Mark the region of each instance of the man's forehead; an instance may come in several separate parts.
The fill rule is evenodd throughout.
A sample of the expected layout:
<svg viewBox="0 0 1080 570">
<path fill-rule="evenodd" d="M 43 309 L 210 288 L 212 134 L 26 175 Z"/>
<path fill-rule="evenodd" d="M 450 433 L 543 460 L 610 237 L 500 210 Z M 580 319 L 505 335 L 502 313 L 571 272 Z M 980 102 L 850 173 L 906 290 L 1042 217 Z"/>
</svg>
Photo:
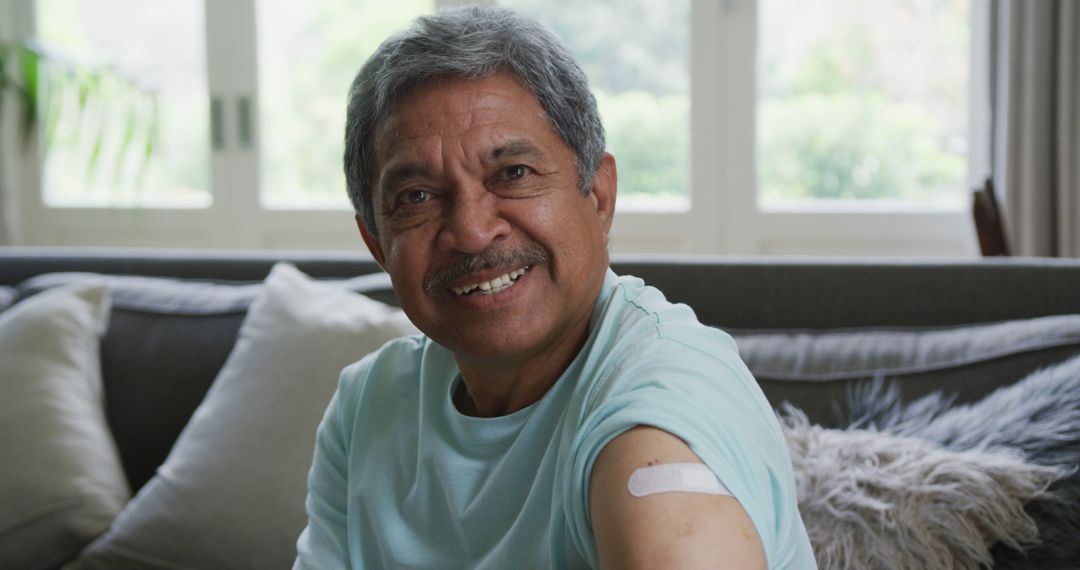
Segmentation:
<svg viewBox="0 0 1080 570">
<path fill-rule="evenodd" d="M 377 171 L 399 160 L 420 160 L 426 151 L 439 150 L 446 139 L 463 139 L 457 143 L 468 144 L 479 159 L 498 158 L 507 154 L 541 153 L 545 143 L 563 142 L 553 129 L 538 100 L 511 75 L 500 74 L 482 79 L 446 79 L 428 83 L 401 97 L 384 119 L 377 126 L 374 139 Z"/>
<path fill-rule="evenodd" d="M 515 76 L 507 74 L 498 74 L 485 78 L 444 78 L 431 81 L 410 90 L 398 99 L 376 128 L 376 144 L 385 143 L 415 134 L 451 134 L 468 130 L 471 126 L 503 121 L 547 122 L 546 115 L 534 94 L 522 86 Z"/>
<path fill-rule="evenodd" d="M 497 106 L 490 100 L 478 100 L 474 107 L 465 108 L 455 105 L 430 106 L 418 107 L 402 106 L 385 118 L 377 128 L 375 142 L 378 150 L 389 150 L 406 143 L 432 137 L 461 137 L 482 133 L 488 136 L 498 136 L 498 133 L 489 132 L 492 127 L 503 127 L 511 131 L 525 116 L 528 111 L 513 112 L 517 107 Z"/>
</svg>

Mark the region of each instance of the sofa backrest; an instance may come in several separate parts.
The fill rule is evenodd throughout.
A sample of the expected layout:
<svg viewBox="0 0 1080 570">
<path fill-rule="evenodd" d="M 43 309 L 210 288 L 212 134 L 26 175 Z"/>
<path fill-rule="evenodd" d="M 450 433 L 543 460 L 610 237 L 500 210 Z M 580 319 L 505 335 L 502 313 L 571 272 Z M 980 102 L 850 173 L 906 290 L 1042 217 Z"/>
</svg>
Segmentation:
<svg viewBox="0 0 1080 570">
<path fill-rule="evenodd" d="M 637 275 L 675 301 L 690 304 L 704 323 L 729 328 L 832 328 L 874 326 L 943 326 L 1080 312 L 1080 259 L 1010 258 L 950 260 L 918 259 L 782 258 L 752 258 L 689 256 L 614 256 L 612 266 L 619 273 Z M 276 261 L 289 260 L 304 272 L 317 278 L 347 278 L 381 271 L 368 255 L 349 253 L 277 252 L 234 252 L 0 247 L 0 286 L 13 286 L 32 276 L 50 272 L 89 272 L 235 282 L 261 282 Z"/>
<path fill-rule="evenodd" d="M 961 330 L 944 341 L 935 328 L 1080 313 L 1080 261 L 1020 259 L 952 262 L 921 261 L 618 257 L 612 262 L 616 272 L 637 275 L 672 299 L 692 306 L 702 321 L 732 331 L 767 396 L 775 406 L 786 400 L 802 408 L 812 420 L 828 425 L 843 408 L 844 396 L 869 380 L 902 378 L 905 398 L 943 389 L 955 393 L 960 401 L 969 401 L 1080 350 L 1080 319 L 1064 328 L 1028 327 L 1023 334 L 1041 336 L 1035 344 L 1012 343 L 1009 329 Z M 167 278 L 160 280 L 125 277 L 112 283 L 114 302 L 111 324 L 101 344 L 107 415 L 133 489 L 139 488 L 160 465 L 232 350 L 248 304 L 275 261 L 288 260 L 313 277 L 338 279 L 366 275 L 346 285 L 393 304 L 389 280 L 369 257 L 346 254 L 291 254 L 64 250 L 0 248 L 0 286 L 22 285 L 19 295 L 81 277 L 73 272 Z M 926 351 L 921 346 L 948 341 L 959 347 L 943 358 L 905 362 L 892 347 L 901 345 L 910 355 Z M 999 345 L 1017 345 L 1014 351 L 959 352 L 989 336 Z M 854 344 L 837 343 L 837 336 L 853 330 Z M 805 363 L 817 355 L 823 362 L 811 371 Z M 860 345 L 858 338 L 877 338 L 875 346 Z M 913 326 L 928 333 L 907 334 Z"/>
</svg>

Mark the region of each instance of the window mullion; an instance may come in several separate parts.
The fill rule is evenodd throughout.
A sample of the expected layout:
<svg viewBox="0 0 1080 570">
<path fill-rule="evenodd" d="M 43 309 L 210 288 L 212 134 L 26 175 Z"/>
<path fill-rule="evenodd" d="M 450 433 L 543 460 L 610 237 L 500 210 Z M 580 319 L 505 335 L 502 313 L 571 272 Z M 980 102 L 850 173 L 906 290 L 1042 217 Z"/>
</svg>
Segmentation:
<svg viewBox="0 0 1080 570">
<path fill-rule="evenodd" d="M 220 143 L 213 148 L 211 161 L 212 211 L 214 242 L 227 243 L 234 247 L 258 247 L 260 240 L 260 225 L 263 219 L 259 198 L 257 115 L 257 60 L 255 0 L 220 0 L 206 3 L 207 74 L 212 110 L 216 105 Z M 245 140 L 245 127 L 250 138 Z"/>
<path fill-rule="evenodd" d="M 714 33 L 720 38 L 713 52 L 722 63 L 720 83 L 722 107 L 718 112 L 721 116 L 718 137 L 720 144 L 719 163 L 711 162 L 700 166 L 708 169 L 709 179 L 714 180 L 712 187 L 704 190 L 716 192 L 722 196 L 714 215 L 722 221 L 722 252 L 732 254 L 754 254 L 755 239 L 760 230 L 756 222 L 756 137 L 755 126 L 756 92 L 757 2 L 753 0 L 729 0 L 721 3 L 721 25 Z"/>
<path fill-rule="evenodd" d="M 991 17 L 992 5 L 985 2 L 973 2 L 971 6 L 971 52 L 969 94 L 969 149 L 968 164 L 968 188 L 981 187 L 984 179 L 992 175 L 992 132 L 993 112 L 991 98 Z"/>
</svg>

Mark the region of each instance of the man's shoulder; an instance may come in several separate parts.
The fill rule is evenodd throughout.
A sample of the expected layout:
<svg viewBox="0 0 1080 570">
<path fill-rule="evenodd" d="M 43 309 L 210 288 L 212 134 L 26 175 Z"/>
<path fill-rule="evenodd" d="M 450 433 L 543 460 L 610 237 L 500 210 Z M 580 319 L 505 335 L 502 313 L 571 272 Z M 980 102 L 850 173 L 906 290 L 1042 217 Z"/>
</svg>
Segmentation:
<svg viewBox="0 0 1080 570">
<path fill-rule="evenodd" d="M 657 397 L 674 399 L 687 398 L 691 400 L 715 398 L 750 405 L 767 413 L 768 405 L 752 375 L 740 357 L 734 339 L 723 330 L 700 323 L 687 305 L 669 302 L 660 291 L 633 277 L 619 277 L 608 297 L 584 369 L 588 396 L 582 402 L 594 407 L 616 399 L 623 405 L 630 400 L 619 399 L 643 397 L 644 406 Z"/>
<path fill-rule="evenodd" d="M 617 276 L 611 293 L 606 302 L 599 325 L 596 349 L 616 349 L 626 352 L 624 356 L 641 359 L 656 360 L 678 359 L 685 352 L 699 353 L 702 357 L 721 360 L 738 359 L 735 343 L 730 335 L 718 328 L 702 324 L 688 305 L 670 302 L 661 291 L 644 283 L 640 278 L 629 276 Z"/>
</svg>

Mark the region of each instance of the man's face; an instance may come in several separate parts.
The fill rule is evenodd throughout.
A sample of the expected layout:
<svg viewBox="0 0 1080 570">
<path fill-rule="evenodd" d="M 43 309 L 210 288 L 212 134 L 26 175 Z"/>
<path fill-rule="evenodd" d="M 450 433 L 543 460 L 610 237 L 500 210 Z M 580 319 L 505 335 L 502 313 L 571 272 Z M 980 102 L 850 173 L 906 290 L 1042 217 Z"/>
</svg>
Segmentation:
<svg viewBox="0 0 1080 570">
<path fill-rule="evenodd" d="M 452 350 L 458 358 L 490 364 L 511 364 L 541 357 L 550 351 L 582 340 L 608 263 L 606 244 L 615 202 L 615 160 L 607 154 L 587 196 L 580 191 L 575 154 L 552 129 L 537 99 L 511 75 L 501 74 L 483 79 L 450 79 L 426 85 L 403 98 L 376 131 L 374 203 L 377 238 L 361 224 L 361 231 L 374 256 L 388 270 L 401 305 L 412 321 L 431 338 Z"/>
</svg>

